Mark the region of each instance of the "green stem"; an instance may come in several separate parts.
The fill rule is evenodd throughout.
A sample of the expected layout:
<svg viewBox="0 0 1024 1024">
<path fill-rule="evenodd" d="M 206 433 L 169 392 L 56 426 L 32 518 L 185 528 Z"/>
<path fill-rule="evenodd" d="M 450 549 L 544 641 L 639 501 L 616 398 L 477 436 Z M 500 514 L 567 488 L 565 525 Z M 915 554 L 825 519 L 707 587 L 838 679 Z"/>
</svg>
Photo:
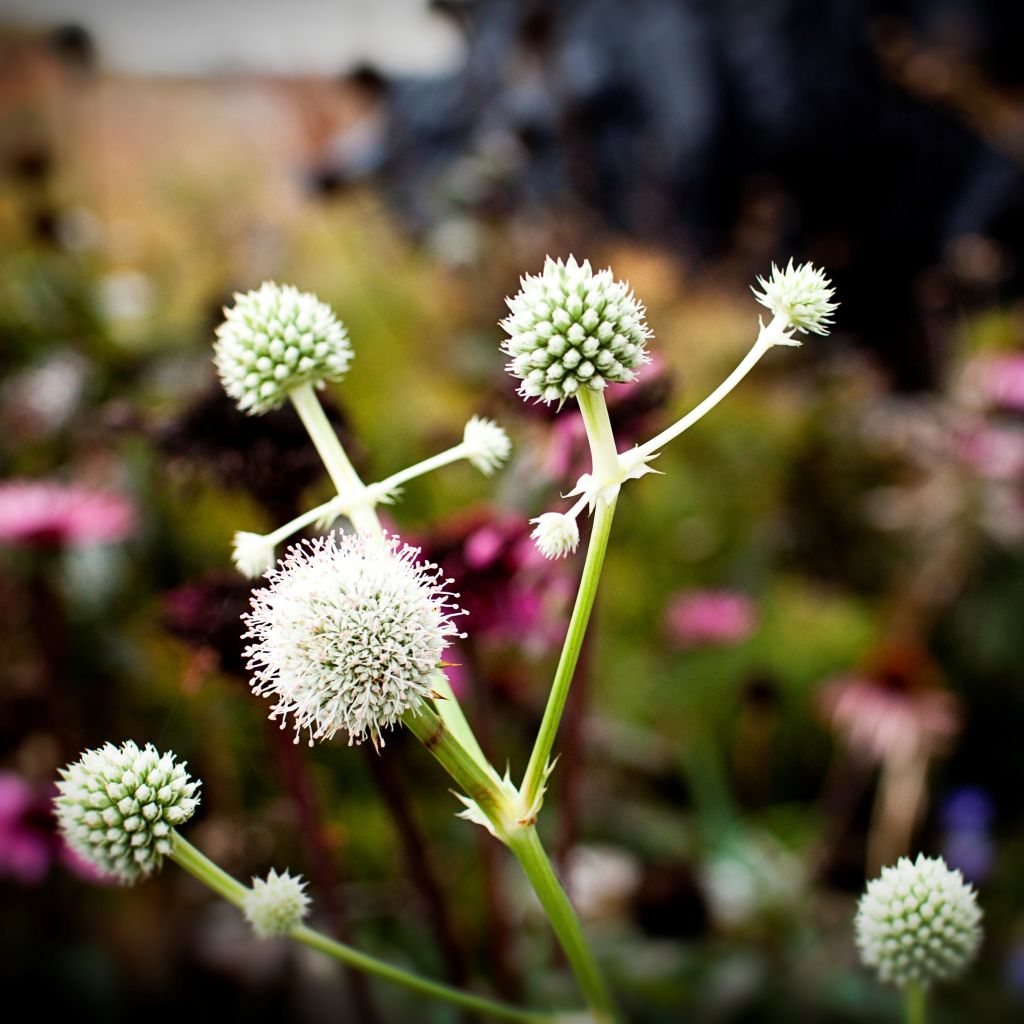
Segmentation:
<svg viewBox="0 0 1024 1024">
<path fill-rule="evenodd" d="M 533 807 L 543 787 L 547 768 L 571 684 L 595 598 L 609 538 L 616 503 L 607 504 L 598 500 L 582 576 L 567 633 L 542 721 L 529 761 L 521 788 L 523 807 Z"/>
<path fill-rule="evenodd" d="M 596 1021 L 609 1023 L 617 1019 L 616 1007 L 582 931 L 578 918 L 558 879 L 534 826 L 517 829 L 510 840 L 509 845 L 537 895 L 556 934 Z"/>
<path fill-rule="evenodd" d="M 482 766 L 489 767 L 489 763 L 470 725 L 445 673 L 440 670 L 434 678 L 433 686 L 441 698 L 436 701 L 437 713 L 462 745 Z"/>
<path fill-rule="evenodd" d="M 469 449 L 464 443 L 460 444 L 419 462 L 384 479 L 377 486 L 386 491 L 391 490 L 415 478 L 467 457 Z"/>
<path fill-rule="evenodd" d="M 904 994 L 905 1024 L 926 1024 L 926 999 L 927 995 L 925 987 L 918 983 L 912 983 L 907 986 Z"/>
<path fill-rule="evenodd" d="M 532 1024 L 553 1024 L 557 1018 L 554 1014 L 524 1010 L 464 992 L 422 977 L 362 953 L 304 925 L 298 925 L 287 934 L 294 940 L 319 951 L 351 967 L 388 980 L 420 993 L 497 1019 Z M 171 858 L 190 874 L 229 902 L 241 908 L 248 889 L 174 831 Z"/>
<path fill-rule="evenodd" d="M 592 470 L 596 481 L 607 481 L 617 478 L 621 472 L 617 449 L 603 392 L 584 387 L 577 395 L 579 405 L 588 437 L 592 458 Z"/>
</svg>

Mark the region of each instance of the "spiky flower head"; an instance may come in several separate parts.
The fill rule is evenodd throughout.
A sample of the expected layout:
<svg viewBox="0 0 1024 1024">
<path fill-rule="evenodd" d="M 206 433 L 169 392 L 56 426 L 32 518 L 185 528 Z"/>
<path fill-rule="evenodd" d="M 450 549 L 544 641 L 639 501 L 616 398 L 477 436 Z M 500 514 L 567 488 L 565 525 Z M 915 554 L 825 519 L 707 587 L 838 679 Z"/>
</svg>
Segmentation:
<svg viewBox="0 0 1024 1024">
<path fill-rule="evenodd" d="M 158 870 L 164 855 L 171 851 L 171 829 L 189 821 L 199 803 L 199 782 L 192 779 L 172 753 L 160 753 L 151 743 L 141 748 L 129 739 L 119 747 L 109 743 L 98 749 L 85 751 L 79 760 L 61 770 L 55 807 L 59 829 L 73 850 L 104 874 L 129 884 Z"/>
<path fill-rule="evenodd" d="M 342 379 L 349 367 L 353 354 L 347 331 L 329 306 L 310 293 L 300 292 L 296 287 L 266 282 L 259 289 L 235 296 L 235 304 L 224 311 L 226 320 L 216 329 L 215 362 L 224 389 L 244 413 L 261 414 L 281 406 L 292 388 L 308 383 L 315 385 Z"/>
<path fill-rule="evenodd" d="M 835 291 L 824 272 L 807 262 L 796 267 L 791 259 L 784 270 L 773 263 L 771 276 L 767 279 L 758 276 L 757 281 L 763 291 L 752 290 L 757 301 L 781 318 L 794 330 L 827 336 L 832 325 L 831 314 L 838 308 L 838 304 L 830 301 Z"/>
<path fill-rule="evenodd" d="M 531 536 L 541 554 L 547 559 L 558 559 L 576 550 L 579 542 L 579 529 L 575 518 L 569 515 L 551 512 L 543 514 L 530 522 L 536 524 Z"/>
<path fill-rule="evenodd" d="M 244 636 L 256 640 L 245 652 L 255 694 L 276 698 L 270 718 L 293 718 L 296 736 L 307 730 L 310 742 L 331 738 L 341 728 L 348 733 L 350 744 L 369 737 L 377 746 L 383 730 L 392 728 L 406 711 L 417 709 L 432 690 L 431 681 L 450 638 L 458 635 L 453 619 L 461 613 L 438 566 L 416 560 L 420 551 L 391 536 L 345 535 L 338 539 L 333 534 L 293 545 L 267 576 L 269 587 L 253 593 L 252 610 L 243 617 L 248 629 Z"/>
<path fill-rule="evenodd" d="M 919 854 L 915 862 L 902 857 L 895 866 L 883 869 L 880 877 L 870 882 L 859 904 L 855 922 L 856 940 L 865 964 L 876 968 L 882 981 L 904 987 L 910 984 L 924 985 L 959 974 L 977 952 L 981 939 L 981 914 L 974 889 L 965 883 L 960 871 L 951 871 L 942 858 L 929 858 Z"/>
<path fill-rule="evenodd" d="M 583 386 L 600 392 L 608 383 L 633 381 L 636 370 L 648 360 L 645 344 L 651 333 L 645 321 L 645 311 L 626 283 L 614 279 L 610 268 L 594 273 L 588 260 L 580 264 L 571 256 L 567 261 L 547 259 L 541 275 L 522 277 L 520 293 L 506 301 L 511 312 L 500 324 L 510 337 L 501 346 L 511 360 L 506 369 L 522 382 L 519 394 L 545 402 L 562 402 L 578 393 Z"/>
<path fill-rule="evenodd" d="M 259 578 L 275 561 L 275 547 L 264 535 L 246 531 L 237 531 L 233 537 L 232 558 L 233 563 L 240 573 L 250 578 Z"/>
<path fill-rule="evenodd" d="M 511 451 L 511 442 L 505 430 L 492 420 L 473 415 L 464 428 L 463 444 L 467 450 L 467 457 L 474 466 L 486 475 L 490 475 L 506 461 Z"/>
<path fill-rule="evenodd" d="M 242 905 L 243 913 L 257 935 L 262 938 L 286 934 L 301 923 L 308 913 L 309 898 L 305 891 L 306 883 L 302 877 L 290 875 L 287 870 L 279 874 L 272 868 L 265 879 L 253 877 L 251 888 L 247 890 Z"/>
</svg>

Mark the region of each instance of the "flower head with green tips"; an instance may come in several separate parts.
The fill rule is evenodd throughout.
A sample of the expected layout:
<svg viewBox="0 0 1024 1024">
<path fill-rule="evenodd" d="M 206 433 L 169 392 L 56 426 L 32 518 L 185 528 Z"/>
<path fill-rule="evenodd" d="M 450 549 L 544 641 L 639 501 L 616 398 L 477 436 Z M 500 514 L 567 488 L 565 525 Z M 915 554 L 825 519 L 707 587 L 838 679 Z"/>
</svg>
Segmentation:
<svg viewBox="0 0 1024 1024">
<path fill-rule="evenodd" d="M 242 906 L 244 914 L 258 936 L 264 938 L 286 934 L 301 923 L 308 912 L 309 898 L 305 891 L 306 883 L 301 876 L 292 876 L 286 871 L 279 874 L 272 868 L 265 879 L 253 878 L 251 888 L 246 892 Z"/>
<path fill-rule="evenodd" d="M 463 437 L 463 444 L 466 449 L 466 457 L 472 465 L 486 475 L 491 475 L 507 460 L 511 451 L 511 442 L 505 430 L 492 420 L 474 415 L 466 424 Z"/>
<path fill-rule="evenodd" d="M 156 871 L 171 848 L 171 829 L 189 821 L 198 805 L 199 781 L 193 781 L 172 753 L 160 753 L 150 743 L 141 748 L 130 740 L 118 747 L 109 743 L 98 749 L 85 751 L 79 760 L 61 770 L 55 807 L 59 828 L 72 849 L 103 873 L 129 884 Z"/>
<path fill-rule="evenodd" d="M 282 286 L 267 281 L 257 290 L 235 295 L 235 304 L 225 310 L 225 321 L 216 329 L 215 362 L 224 389 L 244 413 L 261 414 L 281 406 L 292 389 L 304 384 L 320 385 L 325 382 L 341 380 L 348 370 L 353 354 L 347 331 L 331 309 L 314 295 L 288 285 Z"/>
<path fill-rule="evenodd" d="M 588 260 L 578 263 L 573 256 L 565 262 L 548 258 L 540 275 L 522 277 L 520 293 L 506 301 L 511 313 L 500 324 L 509 336 L 501 348 L 511 358 L 506 369 L 521 382 L 519 394 L 548 403 L 574 397 L 582 387 L 601 392 L 608 383 L 633 381 L 637 369 L 647 361 L 646 342 L 651 333 L 645 321 L 645 310 L 625 283 L 614 279 L 610 268 L 594 273 Z"/>
<path fill-rule="evenodd" d="M 981 940 L 981 914 L 974 889 L 965 883 L 960 871 L 951 871 L 942 858 L 929 858 L 919 854 L 915 862 L 902 857 L 895 866 L 883 869 L 880 877 L 870 882 L 860 901 L 855 923 L 856 940 L 865 964 L 876 968 L 882 981 L 905 987 L 912 985 L 924 985 L 958 975 L 975 955 Z"/>
<path fill-rule="evenodd" d="M 767 279 L 758 276 L 757 281 L 762 291 L 753 290 L 756 300 L 785 322 L 787 328 L 804 333 L 809 332 L 820 335 L 827 335 L 832 325 L 831 314 L 838 308 L 838 304 L 831 301 L 834 291 L 829 280 L 821 270 L 806 262 L 796 267 L 791 259 L 784 270 L 773 263 L 771 276 Z"/>
</svg>

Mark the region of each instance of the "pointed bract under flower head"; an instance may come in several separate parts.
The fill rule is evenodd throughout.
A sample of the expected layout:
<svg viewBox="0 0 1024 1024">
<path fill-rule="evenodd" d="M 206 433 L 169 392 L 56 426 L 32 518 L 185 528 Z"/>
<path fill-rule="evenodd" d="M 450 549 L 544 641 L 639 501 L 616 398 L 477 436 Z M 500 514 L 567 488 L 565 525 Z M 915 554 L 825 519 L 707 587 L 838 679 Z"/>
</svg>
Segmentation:
<svg viewBox="0 0 1024 1024">
<path fill-rule="evenodd" d="M 951 871 L 942 858 L 929 858 L 919 854 L 915 862 L 902 857 L 895 866 L 883 869 L 880 877 L 870 882 L 859 904 L 855 923 L 856 939 L 864 963 L 877 969 L 881 980 L 902 987 L 912 984 L 924 985 L 958 975 L 976 954 L 981 940 L 981 914 L 974 889 L 965 883 L 960 871 Z"/>
<path fill-rule="evenodd" d="M 531 536 L 537 548 L 546 559 L 557 559 L 576 551 L 579 541 L 579 530 L 575 517 L 561 513 L 545 513 L 530 522 L 536 524 Z"/>
<path fill-rule="evenodd" d="M 262 938 L 286 934 L 301 923 L 308 913 L 309 898 L 305 891 L 306 883 L 302 877 L 290 875 L 287 870 L 280 875 L 272 868 L 265 879 L 253 878 L 252 885 L 245 895 L 242 906 L 243 913 L 257 935 Z"/>
<path fill-rule="evenodd" d="M 565 262 L 548 258 L 540 275 L 522 277 L 520 293 L 506 301 L 511 312 L 500 324 L 510 337 L 502 345 L 502 351 L 510 357 L 509 372 L 522 381 L 519 394 L 545 402 L 563 402 L 584 387 L 599 391 L 612 382 L 632 382 L 636 370 L 647 361 L 646 342 L 651 333 L 645 321 L 645 310 L 625 283 L 614 279 L 610 268 L 594 274 L 588 260 L 580 264 L 572 256 Z"/>
<path fill-rule="evenodd" d="M 490 475 L 507 460 L 511 451 L 511 442 L 505 430 L 492 420 L 474 416 L 467 423 L 464 430 L 463 443 L 469 450 L 467 457 L 474 466 L 486 475 Z"/>
<path fill-rule="evenodd" d="M 291 389 L 303 384 L 319 385 L 325 382 L 341 380 L 348 370 L 353 354 L 347 331 L 329 306 L 310 293 L 300 292 L 297 288 L 266 282 L 257 290 L 235 295 L 235 305 L 225 310 L 225 321 L 216 329 L 215 362 L 224 389 L 244 413 L 260 414 L 281 406 Z"/>
<path fill-rule="evenodd" d="M 773 263 L 771 276 L 767 279 L 758 276 L 757 281 L 763 291 L 752 290 L 758 302 L 783 319 L 791 328 L 801 332 L 827 335 L 832 325 L 831 315 L 839 305 L 830 301 L 834 293 L 831 283 L 822 270 L 816 268 L 809 262 L 795 267 L 791 258 L 784 271 Z"/>
<path fill-rule="evenodd" d="M 431 682 L 450 638 L 458 636 L 453 619 L 462 613 L 437 566 L 416 561 L 419 551 L 392 537 L 333 534 L 294 545 L 267 575 L 270 587 L 254 592 L 251 611 L 242 618 L 249 630 L 244 636 L 257 641 L 245 651 L 255 693 L 276 698 L 270 718 L 292 718 L 297 736 L 307 730 L 310 741 L 329 739 L 339 730 L 347 731 L 350 744 L 369 737 L 377 746 L 383 730 L 392 728 L 407 710 L 416 710 L 432 690 Z"/>
<path fill-rule="evenodd" d="M 232 560 L 237 570 L 248 578 L 259 578 L 275 563 L 274 545 L 264 535 L 246 531 L 237 531 L 233 537 Z"/>
<path fill-rule="evenodd" d="M 62 770 L 54 806 L 59 827 L 70 848 L 102 873 L 129 884 L 156 871 L 171 848 L 171 830 L 190 819 L 198 805 L 199 782 L 193 781 L 172 753 L 160 753 L 150 743 L 141 748 L 130 740 L 117 747 L 109 743 L 99 749 L 86 751 L 80 759 Z"/>
</svg>

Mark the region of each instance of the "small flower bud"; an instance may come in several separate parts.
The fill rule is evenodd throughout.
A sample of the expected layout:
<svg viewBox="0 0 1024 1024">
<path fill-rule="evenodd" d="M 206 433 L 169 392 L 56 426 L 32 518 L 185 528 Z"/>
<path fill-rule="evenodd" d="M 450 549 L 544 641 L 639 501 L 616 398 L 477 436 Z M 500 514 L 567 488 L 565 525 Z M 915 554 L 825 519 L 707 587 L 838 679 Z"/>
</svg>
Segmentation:
<svg viewBox="0 0 1024 1024">
<path fill-rule="evenodd" d="M 305 891 L 306 884 L 301 876 L 292 876 L 286 871 L 279 875 L 272 868 L 265 880 L 253 877 L 251 888 L 246 893 L 242 907 L 244 915 L 260 938 L 265 938 L 286 934 L 301 923 L 308 913 L 309 899 Z"/>
<path fill-rule="evenodd" d="M 830 301 L 834 293 L 831 283 L 822 270 L 816 269 L 810 262 L 795 267 L 791 259 L 784 271 L 772 263 L 772 273 L 769 279 L 756 278 L 763 291 L 752 290 L 758 302 L 770 310 L 772 314 L 781 318 L 794 330 L 822 335 L 828 335 L 832 322 L 831 315 L 839 305 Z"/>
<path fill-rule="evenodd" d="M 579 541 L 579 532 L 577 523 L 574 517 L 561 513 L 545 513 L 530 521 L 536 524 L 531 536 L 541 554 L 547 559 L 556 559 L 576 551 Z"/>
<path fill-rule="evenodd" d="M 225 321 L 216 329 L 215 362 L 224 389 L 244 413 L 259 414 L 275 409 L 284 403 L 289 391 L 302 384 L 316 384 L 343 379 L 353 355 L 347 331 L 329 306 L 310 293 L 301 292 L 293 286 L 280 286 L 267 281 L 257 290 L 235 295 L 235 305 L 225 310 Z"/>
<path fill-rule="evenodd" d="M 951 871 L 942 858 L 931 859 L 919 854 L 915 862 L 902 857 L 895 866 L 883 869 L 880 877 L 870 882 L 860 901 L 855 923 L 856 939 L 864 964 L 877 968 L 881 980 L 902 987 L 912 984 L 926 985 L 959 974 L 977 952 L 981 939 L 981 914 L 973 888 L 964 882 L 960 871 Z"/>
<path fill-rule="evenodd" d="M 103 873 L 129 884 L 156 871 L 171 848 L 171 830 L 190 819 L 198 805 L 199 781 L 193 781 L 172 753 L 161 754 L 149 743 L 142 749 L 129 740 L 118 747 L 109 743 L 99 749 L 86 751 L 79 760 L 61 770 L 55 807 L 59 827 L 70 848 Z"/>
<path fill-rule="evenodd" d="M 500 324 L 509 336 L 501 348 L 511 359 L 506 369 L 522 382 L 519 394 L 545 402 L 563 402 L 577 393 L 582 386 L 601 392 L 608 383 L 633 381 L 636 369 L 647 361 L 646 341 L 650 334 L 643 305 L 638 302 L 626 283 L 614 279 L 610 268 L 594 274 L 588 260 L 580 264 L 571 256 L 566 263 L 548 258 L 540 275 L 522 277 L 520 293 L 506 301 L 511 312 Z"/>
<path fill-rule="evenodd" d="M 491 420 L 474 416 L 467 423 L 464 430 L 463 443 L 470 451 L 467 457 L 474 466 L 486 475 L 490 475 L 506 461 L 511 451 L 511 442 L 506 432 L 498 424 Z"/>
<path fill-rule="evenodd" d="M 307 729 L 311 741 L 331 738 L 340 728 L 346 730 L 351 744 L 369 737 L 377 746 L 383 730 L 393 727 L 407 710 L 416 709 L 432 689 L 431 681 L 450 637 L 458 636 L 452 619 L 461 613 L 437 566 L 417 561 L 418 551 L 394 538 L 333 534 L 294 545 L 267 575 L 269 586 L 253 593 L 251 612 L 242 617 L 255 643 L 246 650 L 254 693 L 277 698 L 270 718 L 292 716 L 297 734 Z"/>
<path fill-rule="evenodd" d="M 232 561 L 239 572 L 250 578 L 260 578 L 275 562 L 275 548 L 264 535 L 246 531 L 237 531 L 233 538 Z"/>
</svg>

